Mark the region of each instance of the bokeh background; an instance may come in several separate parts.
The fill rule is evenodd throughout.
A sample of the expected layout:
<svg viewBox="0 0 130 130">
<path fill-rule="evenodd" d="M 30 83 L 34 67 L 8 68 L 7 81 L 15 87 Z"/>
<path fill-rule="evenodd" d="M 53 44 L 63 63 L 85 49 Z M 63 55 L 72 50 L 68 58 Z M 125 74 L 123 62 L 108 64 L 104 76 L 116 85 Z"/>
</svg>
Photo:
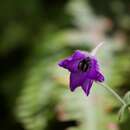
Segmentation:
<svg viewBox="0 0 130 130">
<path fill-rule="evenodd" d="M 104 46 L 98 51 L 97 56 L 101 65 L 101 69 L 105 76 L 106 82 L 123 97 L 126 92 L 130 89 L 130 0 L 0 0 L 0 130 L 130 130 L 130 116 L 128 112 L 119 123 L 117 114 L 121 104 L 109 93 L 101 86 L 94 84 L 89 97 L 86 97 L 82 90 L 79 88 L 72 94 L 69 89 L 69 72 L 58 67 L 57 65 L 58 61 L 70 55 L 77 49 L 88 51 L 90 51 L 99 43 L 103 41 L 105 42 Z"/>
</svg>

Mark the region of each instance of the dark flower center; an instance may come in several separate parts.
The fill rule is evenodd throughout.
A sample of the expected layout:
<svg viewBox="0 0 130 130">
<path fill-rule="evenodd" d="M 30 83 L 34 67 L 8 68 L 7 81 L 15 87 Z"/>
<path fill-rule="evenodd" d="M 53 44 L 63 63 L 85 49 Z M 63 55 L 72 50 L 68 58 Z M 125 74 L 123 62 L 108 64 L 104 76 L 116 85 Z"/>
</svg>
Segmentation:
<svg viewBox="0 0 130 130">
<path fill-rule="evenodd" d="M 89 69 L 90 65 L 90 61 L 91 61 L 89 57 L 86 58 L 81 61 L 80 62 L 78 66 L 78 69 L 83 72 L 85 72 Z"/>
</svg>

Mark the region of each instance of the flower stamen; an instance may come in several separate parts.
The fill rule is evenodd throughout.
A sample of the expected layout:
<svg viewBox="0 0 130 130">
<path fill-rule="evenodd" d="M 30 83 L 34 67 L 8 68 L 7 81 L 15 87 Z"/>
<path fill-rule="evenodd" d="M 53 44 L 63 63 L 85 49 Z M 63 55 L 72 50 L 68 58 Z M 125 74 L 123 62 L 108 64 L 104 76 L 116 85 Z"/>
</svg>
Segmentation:
<svg viewBox="0 0 130 130">
<path fill-rule="evenodd" d="M 82 72 L 86 72 L 90 67 L 90 61 L 91 61 L 89 57 L 85 58 L 87 59 L 83 59 L 82 62 L 81 60 L 78 66 L 78 69 L 82 71 Z"/>
</svg>

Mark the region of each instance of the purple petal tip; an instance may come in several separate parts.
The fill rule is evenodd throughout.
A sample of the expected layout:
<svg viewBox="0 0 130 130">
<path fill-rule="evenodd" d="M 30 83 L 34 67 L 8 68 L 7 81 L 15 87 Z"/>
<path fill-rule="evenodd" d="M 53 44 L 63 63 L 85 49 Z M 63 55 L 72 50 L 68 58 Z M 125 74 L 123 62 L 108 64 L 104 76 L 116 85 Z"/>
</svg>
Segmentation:
<svg viewBox="0 0 130 130">
<path fill-rule="evenodd" d="M 58 64 L 60 67 L 62 66 L 62 62 L 60 60 Z"/>
</svg>

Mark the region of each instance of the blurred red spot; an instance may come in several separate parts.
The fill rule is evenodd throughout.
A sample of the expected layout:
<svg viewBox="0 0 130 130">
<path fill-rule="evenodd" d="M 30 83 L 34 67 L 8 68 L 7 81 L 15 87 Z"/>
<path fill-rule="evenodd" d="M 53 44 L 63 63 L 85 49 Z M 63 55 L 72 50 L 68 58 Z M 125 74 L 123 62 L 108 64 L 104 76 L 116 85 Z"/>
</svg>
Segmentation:
<svg viewBox="0 0 130 130">
<path fill-rule="evenodd" d="M 108 130 L 119 130 L 118 125 L 114 123 L 109 123 L 108 126 Z"/>
</svg>

